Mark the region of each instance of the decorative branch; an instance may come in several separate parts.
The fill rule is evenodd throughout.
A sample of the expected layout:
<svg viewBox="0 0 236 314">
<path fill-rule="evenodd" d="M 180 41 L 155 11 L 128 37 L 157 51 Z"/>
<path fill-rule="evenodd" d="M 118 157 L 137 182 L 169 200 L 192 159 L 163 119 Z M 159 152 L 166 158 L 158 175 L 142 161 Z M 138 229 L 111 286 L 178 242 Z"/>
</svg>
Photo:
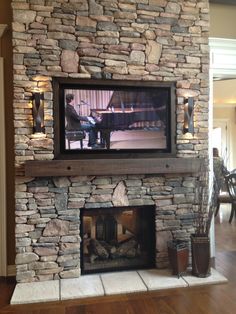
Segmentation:
<svg viewBox="0 0 236 314">
<path fill-rule="evenodd" d="M 209 189 L 208 166 L 207 159 L 202 163 L 198 181 L 197 186 L 195 190 L 196 191 L 195 196 L 195 203 L 197 206 L 197 211 L 195 214 L 194 223 L 195 231 L 195 235 L 204 236 L 208 236 L 211 225 L 212 218 L 216 209 L 217 203 L 218 191 L 217 184 L 214 178 L 213 183 Z"/>
</svg>

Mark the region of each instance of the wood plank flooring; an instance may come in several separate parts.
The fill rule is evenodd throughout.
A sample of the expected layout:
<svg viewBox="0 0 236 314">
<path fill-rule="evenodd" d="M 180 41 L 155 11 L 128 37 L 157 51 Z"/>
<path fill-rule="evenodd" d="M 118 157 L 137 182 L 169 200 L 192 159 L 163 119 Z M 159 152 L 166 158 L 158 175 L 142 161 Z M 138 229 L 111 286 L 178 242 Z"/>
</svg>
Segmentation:
<svg viewBox="0 0 236 314">
<path fill-rule="evenodd" d="M 225 204 L 220 210 L 219 217 L 216 218 L 215 226 L 216 236 L 216 269 L 228 278 L 229 282 L 226 284 L 213 285 L 189 288 L 185 288 L 135 294 L 129 294 L 117 296 L 111 296 L 78 300 L 45 303 L 26 305 L 9 305 L 10 298 L 14 288 L 15 283 L 13 278 L 0 280 L 0 313 L 3 314 L 231 314 L 236 313 L 236 219 L 229 225 L 228 220 L 230 212 L 228 207 Z"/>
</svg>

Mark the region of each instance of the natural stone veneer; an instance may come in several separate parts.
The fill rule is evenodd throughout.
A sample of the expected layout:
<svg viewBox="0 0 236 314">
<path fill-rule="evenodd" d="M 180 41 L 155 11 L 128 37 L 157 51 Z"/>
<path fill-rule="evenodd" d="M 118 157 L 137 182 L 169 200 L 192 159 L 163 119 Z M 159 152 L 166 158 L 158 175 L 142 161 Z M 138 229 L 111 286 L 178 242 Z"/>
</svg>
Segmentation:
<svg viewBox="0 0 236 314">
<path fill-rule="evenodd" d="M 80 275 L 80 209 L 119 206 L 156 205 L 156 233 L 158 234 L 156 244 L 156 261 L 159 268 L 167 266 L 166 242 L 173 237 L 187 239 L 193 230 L 192 223 L 192 217 L 195 177 L 165 176 L 123 176 L 101 177 L 97 178 L 92 176 L 61 178 L 52 179 L 48 178 L 33 180 L 25 184 L 17 185 L 25 191 L 18 200 L 23 202 L 17 204 L 16 217 L 17 221 L 16 240 L 17 253 L 16 261 L 18 273 L 17 277 L 18 281 L 46 280 L 62 278 L 75 277 Z M 27 205 L 24 203 L 27 194 Z"/>
<path fill-rule="evenodd" d="M 20 169 L 26 160 L 54 159 L 53 103 L 52 78 L 57 77 L 130 80 L 170 81 L 176 82 L 176 92 L 177 96 L 176 111 L 177 126 L 176 133 L 177 157 L 202 156 L 207 154 L 208 142 L 208 81 L 209 59 L 208 47 L 209 7 L 208 0 L 171 1 L 167 0 L 113 0 L 109 1 L 93 0 L 12 0 L 13 22 L 14 112 L 16 169 Z M 191 210 L 195 177 L 183 176 L 152 176 L 94 177 L 47 178 L 41 179 L 24 177 L 19 170 L 16 179 L 16 250 L 17 278 L 19 282 L 62 278 L 79 276 L 80 272 L 79 210 L 84 207 L 156 204 L 156 214 L 157 268 L 167 265 L 166 242 L 171 236 L 187 238 L 192 231 Z M 35 138 L 32 134 L 32 116 L 30 99 L 33 91 L 37 88 L 44 92 L 46 138 Z M 194 96 L 195 110 L 195 135 L 191 136 L 183 135 L 184 97 Z"/>
</svg>

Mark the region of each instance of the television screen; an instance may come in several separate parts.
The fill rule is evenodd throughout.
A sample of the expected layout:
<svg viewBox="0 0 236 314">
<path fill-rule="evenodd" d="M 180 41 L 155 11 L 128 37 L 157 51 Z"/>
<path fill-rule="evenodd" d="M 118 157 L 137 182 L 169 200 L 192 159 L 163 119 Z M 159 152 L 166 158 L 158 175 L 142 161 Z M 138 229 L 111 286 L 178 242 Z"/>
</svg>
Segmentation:
<svg viewBox="0 0 236 314">
<path fill-rule="evenodd" d="M 124 82 L 117 84 L 111 81 L 108 85 L 106 81 L 92 83 L 88 80 L 76 84 L 64 83 L 59 86 L 59 100 L 60 134 L 61 150 L 66 153 L 71 152 L 110 152 L 120 151 L 124 152 L 137 151 L 148 151 L 171 152 L 171 125 L 174 124 L 172 114 L 173 92 L 171 84 L 162 86 L 145 82 L 138 83 Z"/>
</svg>

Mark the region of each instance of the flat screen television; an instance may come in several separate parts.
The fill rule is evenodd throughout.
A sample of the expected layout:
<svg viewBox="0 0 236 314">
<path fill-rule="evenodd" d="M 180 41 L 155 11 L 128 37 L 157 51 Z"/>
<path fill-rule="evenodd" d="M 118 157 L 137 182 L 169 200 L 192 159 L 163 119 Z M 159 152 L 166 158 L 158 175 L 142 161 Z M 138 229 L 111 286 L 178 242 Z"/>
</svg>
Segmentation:
<svg viewBox="0 0 236 314">
<path fill-rule="evenodd" d="M 128 81 L 77 79 L 55 78 L 53 82 L 54 89 L 54 121 L 55 147 L 56 155 L 80 158 L 95 156 L 117 156 L 117 153 L 126 157 L 142 154 L 148 156 L 168 154 L 174 155 L 175 151 L 176 116 L 175 111 L 175 87 L 174 83 L 163 83 L 152 81 Z"/>
</svg>

